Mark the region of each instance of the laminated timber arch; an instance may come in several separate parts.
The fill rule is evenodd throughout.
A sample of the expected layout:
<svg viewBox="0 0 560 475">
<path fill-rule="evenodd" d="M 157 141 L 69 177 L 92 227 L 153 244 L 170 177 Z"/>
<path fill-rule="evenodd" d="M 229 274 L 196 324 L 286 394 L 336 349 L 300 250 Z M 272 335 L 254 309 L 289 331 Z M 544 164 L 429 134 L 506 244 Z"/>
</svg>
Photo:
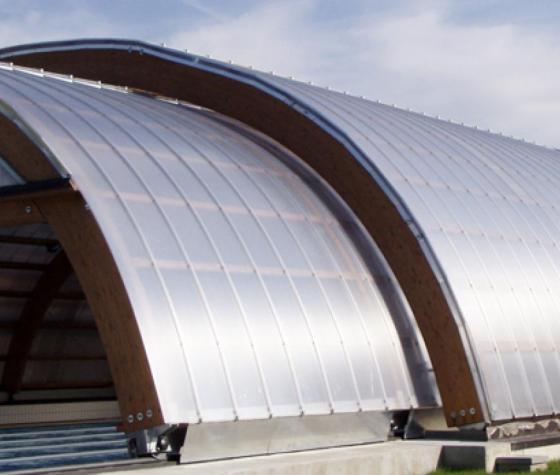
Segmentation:
<svg viewBox="0 0 560 475">
<path fill-rule="evenodd" d="M 25 123 L 12 115 L 0 117 L 0 156 L 27 183 L 4 188 L 0 197 L 0 227 L 14 227 L 42 223 L 49 223 L 63 248 L 47 266 L 41 269 L 43 273 L 25 305 L 15 334 L 11 343 L 4 370 L 2 388 L 13 394 L 19 390 L 31 345 L 48 307 L 64 280 L 73 272 L 77 275 L 95 319 L 96 326 L 106 352 L 121 412 L 124 416 L 152 409 L 152 418 L 126 424 L 125 429 L 129 432 L 162 424 L 161 411 L 145 351 L 128 297 L 114 260 L 96 221 L 78 190 L 53 165 L 48 148 Z"/>
<path fill-rule="evenodd" d="M 448 424 L 452 426 L 480 422 L 488 418 L 485 396 L 467 335 L 453 298 L 430 246 L 406 206 L 372 163 L 365 158 L 358 145 L 330 120 L 306 105 L 277 84 L 247 70 L 233 67 L 194 56 L 136 42 L 112 40 L 93 40 L 18 47 L 1 51 L 0 59 L 22 65 L 124 86 L 186 101 L 216 111 L 240 121 L 271 137 L 300 157 L 334 188 L 356 214 L 382 251 L 406 296 L 424 338 L 434 369 Z"/>
</svg>

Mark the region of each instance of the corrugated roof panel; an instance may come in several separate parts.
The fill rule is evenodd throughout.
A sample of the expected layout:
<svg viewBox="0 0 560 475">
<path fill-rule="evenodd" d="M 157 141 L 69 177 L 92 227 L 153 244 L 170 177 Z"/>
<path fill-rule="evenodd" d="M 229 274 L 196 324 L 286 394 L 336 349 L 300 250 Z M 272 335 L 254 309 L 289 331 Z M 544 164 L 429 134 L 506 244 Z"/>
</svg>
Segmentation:
<svg viewBox="0 0 560 475">
<path fill-rule="evenodd" d="M 341 226 L 341 218 L 354 223 L 354 232 L 366 233 L 343 203 L 329 205 L 317 196 L 323 194 L 338 202 L 329 186 L 314 178 L 314 190 L 299 175 L 315 176 L 293 156 L 239 124 L 212 113 L 112 90 L 6 70 L 0 72 L 0 94 L 39 134 L 79 187 L 110 245 L 136 313 L 166 420 L 184 422 L 264 418 L 275 416 L 408 408 L 436 404 L 438 397 L 429 373 L 429 364 L 410 312 L 384 259 L 370 239 L 365 250 Z M 401 341 L 414 342 L 405 357 Z M 397 303 L 390 314 L 387 299 Z M 375 278 L 384 279 L 385 286 L 378 286 Z"/>
</svg>

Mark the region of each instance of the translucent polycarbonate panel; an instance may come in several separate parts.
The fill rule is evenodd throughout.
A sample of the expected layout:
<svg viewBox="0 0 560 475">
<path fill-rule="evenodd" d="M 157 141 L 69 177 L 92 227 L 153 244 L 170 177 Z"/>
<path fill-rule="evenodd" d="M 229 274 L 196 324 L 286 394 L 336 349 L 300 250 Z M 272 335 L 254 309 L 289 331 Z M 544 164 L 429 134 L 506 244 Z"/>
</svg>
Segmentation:
<svg viewBox="0 0 560 475">
<path fill-rule="evenodd" d="M 558 204 L 560 185 L 560 152 L 552 150 L 339 93 L 262 73 L 252 73 L 291 96 L 344 134 L 380 172 L 404 203 L 426 238 L 445 277 L 459 310 L 457 317 L 466 328 L 470 341 L 464 344 L 472 347 L 490 417 L 495 420 L 555 414 L 560 410 L 560 319 L 560 215 Z"/>
<path fill-rule="evenodd" d="M 353 215 L 325 184 L 291 154 L 248 129 L 214 113 L 141 96 L 23 72 L 0 70 L 0 96 L 36 131 L 72 177 L 88 203 L 108 241 L 130 297 L 142 335 L 166 422 L 216 421 L 407 408 L 438 404 L 439 398 L 430 371 L 430 365 L 408 307 L 384 259 Z M 403 354 L 404 341 L 412 350 Z"/>
</svg>

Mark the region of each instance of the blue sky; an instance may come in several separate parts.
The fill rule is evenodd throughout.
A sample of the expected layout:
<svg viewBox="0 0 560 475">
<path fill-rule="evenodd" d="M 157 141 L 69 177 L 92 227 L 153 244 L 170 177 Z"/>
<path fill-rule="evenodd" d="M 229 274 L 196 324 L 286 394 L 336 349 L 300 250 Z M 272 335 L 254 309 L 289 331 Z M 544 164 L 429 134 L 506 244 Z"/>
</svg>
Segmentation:
<svg viewBox="0 0 560 475">
<path fill-rule="evenodd" d="M 560 1 L 554 0 L 246 0 L 24 0 L 0 0 L 0 46 L 56 39 L 83 37 L 115 37 L 140 39 L 191 51 L 289 76 L 440 116 L 560 148 Z"/>
</svg>

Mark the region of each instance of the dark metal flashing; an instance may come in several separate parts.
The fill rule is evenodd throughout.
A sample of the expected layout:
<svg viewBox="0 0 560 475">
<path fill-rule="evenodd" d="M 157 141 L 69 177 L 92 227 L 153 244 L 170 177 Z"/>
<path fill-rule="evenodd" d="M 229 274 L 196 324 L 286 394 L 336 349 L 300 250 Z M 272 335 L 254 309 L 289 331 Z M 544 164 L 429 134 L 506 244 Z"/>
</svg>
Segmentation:
<svg viewBox="0 0 560 475">
<path fill-rule="evenodd" d="M 13 185 L 0 187 L 0 198 L 9 198 L 11 197 L 18 198 L 24 195 L 40 192 L 49 191 L 66 191 L 70 185 L 70 177 L 61 177 L 63 178 L 58 178 L 43 180 L 29 182 L 19 185 Z"/>
</svg>

